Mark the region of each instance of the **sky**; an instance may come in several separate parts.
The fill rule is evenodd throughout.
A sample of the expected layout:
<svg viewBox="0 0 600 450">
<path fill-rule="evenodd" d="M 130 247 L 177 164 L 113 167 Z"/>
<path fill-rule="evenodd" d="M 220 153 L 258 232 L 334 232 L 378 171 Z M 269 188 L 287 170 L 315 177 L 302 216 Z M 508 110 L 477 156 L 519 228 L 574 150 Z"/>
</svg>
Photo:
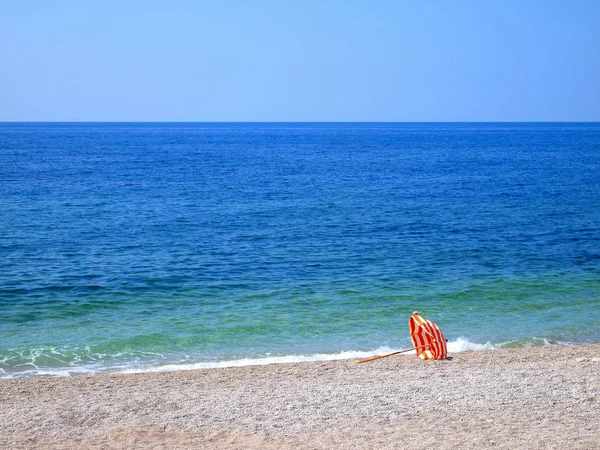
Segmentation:
<svg viewBox="0 0 600 450">
<path fill-rule="evenodd" d="M 375 0 L 371 1 L 299 0 L 169 0 L 88 1 L 74 0 L 0 0 L 0 121 L 193 121 L 197 122 L 276 121 L 384 121 L 393 122 L 450 121 L 600 121 L 600 0 Z"/>
</svg>

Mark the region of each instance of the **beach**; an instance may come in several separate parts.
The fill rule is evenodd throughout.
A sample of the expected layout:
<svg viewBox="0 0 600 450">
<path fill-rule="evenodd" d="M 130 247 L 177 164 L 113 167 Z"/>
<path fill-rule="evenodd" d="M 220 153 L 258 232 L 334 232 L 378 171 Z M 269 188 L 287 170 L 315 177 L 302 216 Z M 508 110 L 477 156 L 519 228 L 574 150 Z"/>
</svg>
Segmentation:
<svg viewBox="0 0 600 450">
<path fill-rule="evenodd" d="M 600 448 L 600 344 L 590 345 L 509 349 L 453 353 L 445 361 L 422 361 L 413 356 L 399 355 L 360 365 L 354 360 L 330 361 L 168 372 L 23 379 L 0 381 L 0 448 L 297 448 L 306 449 L 337 448 L 568 448 Z"/>
</svg>

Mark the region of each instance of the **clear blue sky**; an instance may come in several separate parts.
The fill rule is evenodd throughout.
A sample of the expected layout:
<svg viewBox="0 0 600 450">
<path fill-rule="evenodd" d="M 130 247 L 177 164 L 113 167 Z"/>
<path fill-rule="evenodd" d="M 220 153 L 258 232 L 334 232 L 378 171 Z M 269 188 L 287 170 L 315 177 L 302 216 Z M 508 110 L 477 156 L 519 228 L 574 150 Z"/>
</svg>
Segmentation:
<svg viewBox="0 0 600 450">
<path fill-rule="evenodd" d="M 398 0 L 392 1 L 276 0 L 270 1 L 102 0 L 0 0 L 0 121 L 600 121 L 600 0 Z"/>
</svg>

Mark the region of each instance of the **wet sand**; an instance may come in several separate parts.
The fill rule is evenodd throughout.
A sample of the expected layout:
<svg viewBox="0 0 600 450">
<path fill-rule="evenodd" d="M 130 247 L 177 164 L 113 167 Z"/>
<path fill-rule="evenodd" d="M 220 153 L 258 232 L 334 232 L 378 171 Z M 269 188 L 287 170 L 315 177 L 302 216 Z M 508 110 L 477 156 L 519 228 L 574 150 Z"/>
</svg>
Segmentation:
<svg viewBox="0 0 600 450">
<path fill-rule="evenodd" d="M 423 362 L 412 356 L 400 355 L 361 365 L 349 360 L 160 373 L 10 380 L 0 381 L 0 448 L 138 448 L 317 449 L 525 448 L 600 449 L 600 345 L 584 346 L 466 352 L 451 354 L 448 360 Z"/>
</svg>

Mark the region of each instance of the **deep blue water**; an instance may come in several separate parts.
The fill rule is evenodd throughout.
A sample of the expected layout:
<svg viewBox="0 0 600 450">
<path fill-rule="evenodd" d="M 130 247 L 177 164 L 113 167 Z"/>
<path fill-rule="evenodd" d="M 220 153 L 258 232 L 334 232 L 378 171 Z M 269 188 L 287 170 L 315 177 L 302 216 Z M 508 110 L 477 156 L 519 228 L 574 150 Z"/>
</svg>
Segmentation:
<svg viewBox="0 0 600 450">
<path fill-rule="evenodd" d="M 247 358 L 263 359 L 408 347 L 408 318 L 414 309 L 438 324 L 455 347 L 490 343 L 495 346 L 600 342 L 600 123 L 489 124 L 269 123 L 226 124 L 160 123 L 37 124 L 0 123 L 0 377 L 129 369 L 148 370 L 170 364 L 216 363 Z"/>
</svg>

